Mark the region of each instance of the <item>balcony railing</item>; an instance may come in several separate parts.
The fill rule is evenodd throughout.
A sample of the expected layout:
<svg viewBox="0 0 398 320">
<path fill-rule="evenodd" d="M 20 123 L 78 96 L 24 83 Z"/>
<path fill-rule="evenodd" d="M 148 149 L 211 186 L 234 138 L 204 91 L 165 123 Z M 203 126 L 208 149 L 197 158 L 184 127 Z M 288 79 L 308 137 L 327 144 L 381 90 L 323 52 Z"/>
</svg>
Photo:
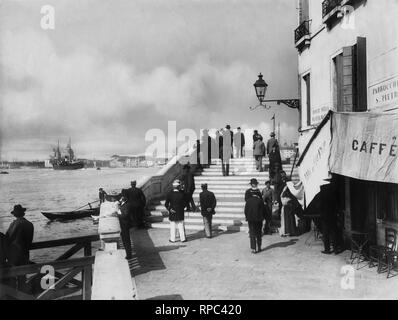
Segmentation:
<svg viewBox="0 0 398 320">
<path fill-rule="evenodd" d="M 308 37 L 310 33 L 309 30 L 309 21 L 303 21 L 295 30 L 295 43 L 297 44 L 299 40 L 308 35 Z"/>
<path fill-rule="evenodd" d="M 342 1 L 340 0 L 324 0 L 322 4 L 322 16 L 323 18 L 329 14 L 331 12 L 337 7 L 340 6 Z"/>
</svg>

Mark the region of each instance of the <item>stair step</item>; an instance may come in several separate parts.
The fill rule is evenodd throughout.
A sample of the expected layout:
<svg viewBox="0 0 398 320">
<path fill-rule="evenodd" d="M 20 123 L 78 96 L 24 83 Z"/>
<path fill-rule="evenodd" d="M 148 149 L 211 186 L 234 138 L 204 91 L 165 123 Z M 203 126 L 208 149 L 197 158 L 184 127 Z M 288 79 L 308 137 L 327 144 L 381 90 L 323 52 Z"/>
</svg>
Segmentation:
<svg viewBox="0 0 398 320">
<path fill-rule="evenodd" d="M 217 206 L 216 208 L 216 212 L 219 213 L 229 213 L 234 214 L 243 212 L 244 204 L 244 202 L 242 205 L 238 206 Z M 159 213 L 159 215 L 164 215 L 162 216 L 168 215 L 168 211 L 165 207 L 161 205 L 156 205 L 158 206 L 150 206 L 149 210 L 151 213 Z M 193 212 L 189 212 L 190 215 Z M 197 213 L 196 211 L 195 214 Z"/>
<path fill-rule="evenodd" d="M 213 224 L 212 226 L 212 230 L 233 231 L 246 231 L 248 230 L 248 226 L 244 225 L 241 226 L 229 225 L 226 226 L 217 224 Z M 200 231 L 204 230 L 203 223 L 201 224 L 196 224 L 188 223 L 190 224 L 185 224 L 185 229 L 188 230 Z M 153 228 L 169 229 L 169 223 L 160 223 L 156 222 L 158 223 L 150 223 L 150 226 Z"/>
<path fill-rule="evenodd" d="M 223 200 L 219 201 L 217 199 L 217 208 L 220 207 L 231 207 L 229 206 L 236 207 L 240 207 L 245 205 L 245 202 L 243 201 L 234 201 L 232 202 Z M 163 200 L 158 204 L 164 206 L 165 202 L 165 200 Z"/>
</svg>

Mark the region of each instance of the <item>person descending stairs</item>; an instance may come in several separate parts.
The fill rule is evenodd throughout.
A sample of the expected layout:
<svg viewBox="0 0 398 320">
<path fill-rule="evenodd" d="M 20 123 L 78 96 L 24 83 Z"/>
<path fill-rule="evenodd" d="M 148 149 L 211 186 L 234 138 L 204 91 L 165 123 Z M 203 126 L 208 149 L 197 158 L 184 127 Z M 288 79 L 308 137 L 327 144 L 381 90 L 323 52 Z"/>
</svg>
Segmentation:
<svg viewBox="0 0 398 320">
<path fill-rule="evenodd" d="M 215 194 L 217 201 L 216 213 L 213 217 L 213 230 L 248 231 L 248 226 L 244 216 L 245 198 L 245 192 L 249 187 L 249 183 L 252 178 L 256 178 L 259 182 L 260 189 L 265 188 L 265 183 L 269 178 L 268 168 L 262 172 L 256 171 L 256 164 L 254 158 L 249 157 L 231 160 L 230 176 L 222 176 L 221 160 L 217 159 L 213 159 L 212 164 L 209 168 L 205 168 L 202 172 L 195 173 L 195 191 L 193 194 L 193 199 L 197 205 L 199 202 L 199 194 L 201 191 L 201 185 L 205 183 L 208 185 L 208 190 Z M 151 202 L 149 209 L 151 213 L 150 220 L 151 227 L 156 228 L 169 228 L 169 223 L 167 217 L 167 211 L 164 205 L 164 201 Z M 185 212 L 185 229 L 190 230 L 204 230 L 203 219 L 200 212 Z M 283 169 L 289 177 L 292 169 L 292 163 L 283 165 Z M 293 181 L 299 181 L 298 169 L 294 167 L 292 178 Z M 268 162 L 267 158 L 264 163 L 267 168 Z"/>
</svg>

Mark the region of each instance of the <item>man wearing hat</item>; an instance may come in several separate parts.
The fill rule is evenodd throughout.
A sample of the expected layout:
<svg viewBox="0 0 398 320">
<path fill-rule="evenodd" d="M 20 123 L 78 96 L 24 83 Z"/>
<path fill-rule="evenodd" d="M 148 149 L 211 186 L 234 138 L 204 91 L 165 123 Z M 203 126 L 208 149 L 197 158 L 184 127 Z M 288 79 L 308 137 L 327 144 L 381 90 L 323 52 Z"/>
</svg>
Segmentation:
<svg viewBox="0 0 398 320">
<path fill-rule="evenodd" d="M 145 228 L 144 217 L 144 211 L 146 204 L 146 198 L 142 190 L 136 186 L 138 184 L 135 180 L 130 182 L 131 188 L 127 189 L 127 194 L 126 194 L 130 210 L 130 214 L 133 220 L 133 226 L 137 226 L 139 228 Z"/>
<path fill-rule="evenodd" d="M 260 199 L 262 198 L 262 194 L 258 187 L 258 183 L 257 179 L 254 178 L 250 180 L 250 182 L 251 188 L 247 189 L 245 193 L 245 201 L 247 201 L 251 196 L 255 195 L 260 197 Z"/>
<path fill-rule="evenodd" d="M 262 225 L 266 214 L 265 210 L 265 206 L 261 196 L 261 192 L 257 188 L 258 183 L 256 179 L 252 179 L 251 183 L 252 185 L 252 190 L 249 189 L 246 193 L 247 194 L 245 208 L 244 210 L 246 219 L 248 223 L 249 229 L 250 241 L 251 253 L 257 253 L 261 251 L 262 237 Z"/>
<path fill-rule="evenodd" d="M 204 225 L 205 235 L 208 239 L 212 237 L 212 217 L 215 213 L 215 208 L 217 203 L 216 200 L 215 196 L 213 192 L 208 191 L 208 186 L 206 183 L 201 185 L 202 192 L 201 192 L 199 196 L 200 200 L 201 212 L 203 219 Z"/>
<path fill-rule="evenodd" d="M 275 133 L 273 132 L 270 133 L 270 138 L 267 142 L 267 147 L 266 145 L 267 151 L 267 156 L 275 145 L 276 148 L 279 153 L 279 145 L 278 141 L 275 137 Z"/>
<path fill-rule="evenodd" d="M 244 155 L 245 137 L 243 133 L 242 134 L 241 129 L 239 126 L 237 129 L 237 133 L 234 134 L 234 138 L 233 139 L 236 151 L 236 157 L 238 158 L 242 158 Z"/>
<path fill-rule="evenodd" d="M 122 189 L 121 198 L 119 201 L 119 208 L 118 212 L 120 225 L 121 229 L 121 237 L 126 253 L 126 260 L 132 259 L 132 251 L 130 235 L 130 230 L 132 223 L 131 211 L 129 207 L 128 199 L 127 197 L 128 193 L 126 189 Z"/>
<path fill-rule="evenodd" d="M 265 187 L 262 191 L 262 197 L 264 202 L 266 213 L 265 221 L 266 220 L 263 230 L 263 234 L 272 234 L 271 224 L 272 216 L 273 195 L 273 190 L 271 187 L 271 183 L 269 180 L 265 182 Z"/>
<path fill-rule="evenodd" d="M 196 211 L 196 207 L 195 203 L 193 199 L 193 194 L 195 190 L 195 181 L 193 173 L 191 172 L 191 168 L 189 164 L 187 164 L 183 166 L 183 173 L 180 180 L 182 183 L 182 189 L 184 192 L 186 198 L 185 202 L 186 200 L 187 211 L 191 211 L 195 212 Z"/>
<path fill-rule="evenodd" d="M 170 231 L 170 237 L 169 241 L 173 243 L 176 241 L 176 227 L 178 228 L 181 242 L 186 242 L 185 230 L 184 221 L 184 210 L 186 203 L 186 198 L 184 194 L 181 190 L 181 183 L 179 180 L 175 180 L 172 185 L 174 189 L 168 193 L 166 197 L 165 207 L 169 211 Z"/>
<path fill-rule="evenodd" d="M 29 264 L 29 250 L 32 244 L 33 239 L 34 229 L 33 225 L 31 222 L 24 218 L 26 209 L 19 204 L 17 204 L 11 212 L 15 217 L 17 219 L 13 221 L 9 227 L 5 235 L 0 232 L 0 245 L 3 252 L 3 256 L 7 258 L 9 264 L 13 266 L 24 265 Z M 0 264 L 5 262 L 4 261 L 0 261 Z"/>
<path fill-rule="evenodd" d="M 230 129 L 230 125 L 227 125 L 225 130 L 223 130 L 222 135 L 222 148 L 220 156 L 222 163 L 222 170 L 223 176 L 229 176 L 230 162 L 231 158 L 233 158 L 233 133 Z M 221 139 L 220 142 L 221 144 Z"/>
</svg>

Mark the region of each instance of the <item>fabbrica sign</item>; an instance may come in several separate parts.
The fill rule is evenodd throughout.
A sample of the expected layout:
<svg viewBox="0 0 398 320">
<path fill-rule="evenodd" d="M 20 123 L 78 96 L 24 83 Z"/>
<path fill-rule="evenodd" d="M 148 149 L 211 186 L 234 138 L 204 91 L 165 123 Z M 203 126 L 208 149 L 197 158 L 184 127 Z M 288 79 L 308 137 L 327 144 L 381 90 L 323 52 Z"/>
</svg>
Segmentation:
<svg viewBox="0 0 398 320">
<path fill-rule="evenodd" d="M 332 131 L 331 154 L 329 162 L 331 172 L 363 180 L 396 183 L 398 183 L 398 113 L 333 113 L 332 118 Z"/>
</svg>

